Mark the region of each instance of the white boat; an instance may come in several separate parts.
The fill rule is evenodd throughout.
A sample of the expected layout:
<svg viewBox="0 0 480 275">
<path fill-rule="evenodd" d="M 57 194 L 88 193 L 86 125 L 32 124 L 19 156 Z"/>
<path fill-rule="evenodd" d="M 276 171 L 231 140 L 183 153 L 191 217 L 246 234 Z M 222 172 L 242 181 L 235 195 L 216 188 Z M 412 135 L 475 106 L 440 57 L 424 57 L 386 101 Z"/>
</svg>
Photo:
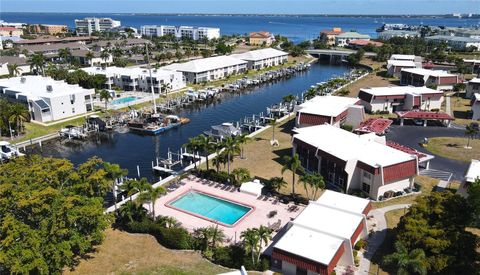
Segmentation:
<svg viewBox="0 0 480 275">
<path fill-rule="evenodd" d="M 72 125 L 68 125 L 64 128 L 63 128 L 59 131 L 59 135 L 62 137 L 64 137 L 70 139 L 81 139 L 86 138 L 87 135 L 84 133 L 80 127 L 76 127 Z"/>
<path fill-rule="evenodd" d="M 26 155 L 24 154 L 19 152 L 19 150 L 15 147 L 11 145 L 8 142 L 4 141 L 0 141 L 0 160 L 10 160 L 17 157 L 22 156 Z"/>
<path fill-rule="evenodd" d="M 199 93 L 191 90 L 189 90 L 189 91 L 184 94 L 190 99 L 188 100 L 197 100 L 199 97 Z"/>
<path fill-rule="evenodd" d="M 227 122 L 225 123 L 220 124 L 222 125 L 217 125 L 211 126 L 211 130 L 209 131 L 203 132 L 208 136 L 210 136 L 214 138 L 222 140 L 224 138 L 236 136 L 241 134 L 241 131 L 239 127 L 235 127 L 232 123 Z"/>
</svg>

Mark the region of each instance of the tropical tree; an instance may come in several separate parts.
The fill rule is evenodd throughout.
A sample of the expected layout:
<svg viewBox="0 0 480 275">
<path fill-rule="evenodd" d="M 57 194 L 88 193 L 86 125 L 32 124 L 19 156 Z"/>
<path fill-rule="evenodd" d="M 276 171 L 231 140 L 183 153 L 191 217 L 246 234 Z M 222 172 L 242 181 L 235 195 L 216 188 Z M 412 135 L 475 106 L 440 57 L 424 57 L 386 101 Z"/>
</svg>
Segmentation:
<svg viewBox="0 0 480 275">
<path fill-rule="evenodd" d="M 9 122 L 15 124 L 17 129 L 17 133 L 20 133 L 23 126 L 23 122 L 27 121 L 29 117 L 29 113 L 27 109 L 24 105 L 20 104 L 13 104 L 9 107 L 8 111 L 10 115 L 9 118 Z"/>
<path fill-rule="evenodd" d="M 235 136 L 235 139 L 237 143 L 240 147 L 240 154 L 242 159 L 244 159 L 244 145 L 250 141 L 251 139 L 246 134 L 243 134 Z"/>
<path fill-rule="evenodd" d="M 251 254 L 251 257 L 253 266 L 255 266 L 255 253 L 260 250 L 259 249 L 260 238 L 258 232 L 255 228 L 251 228 L 247 229 L 241 233 L 241 238 L 243 241 L 243 246 L 246 252 Z"/>
<path fill-rule="evenodd" d="M 197 165 L 196 154 L 200 148 L 199 140 L 198 137 L 192 137 L 194 138 L 189 138 L 188 142 L 183 146 L 187 149 L 192 151 L 194 165 L 194 169 L 197 170 Z"/>
<path fill-rule="evenodd" d="M 105 103 L 105 110 L 109 109 L 108 108 L 108 104 L 109 100 L 113 98 L 110 93 L 110 92 L 104 89 L 103 89 L 99 91 L 99 96 L 101 101 L 102 99 Z"/>
<path fill-rule="evenodd" d="M 21 74 L 22 69 L 20 68 L 18 64 L 12 63 L 14 64 L 8 64 L 7 67 L 9 74 L 9 76 L 13 76 L 14 77 Z"/>
<path fill-rule="evenodd" d="M 397 241 L 395 244 L 395 253 L 385 256 L 383 260 L 385 264 L 390 265 L 394 265 L 397 269 L 396 274 L 402 275 L 415 274 L 425 275 L 427 272 L 426 263 L 425 265 L 426 259 L 425 252 L 421 249 L 417 248 L 409 252 L 405 246 L 401 242 Z"/>
<path fill-rule="evenodd" d="M 44 74 L 45 61 L 46 61 L 44 56 L 42 53 L 38 53 L 31 56 L 29 60 L 30 68 L 31 71 L 35 71 L 38 74 Z"/>
<path fill-rule="evenodd" d="M 206 160 L 206 169 L 209 170 L 209 161 L 208 157 L 210 153 L 212 153 L 215 149 L 215 145 L 216 145 L 213 138 L 209 136 L 208 137 L 204 135 L 200 135 L 196 138 L 196 142 L 197 144 L 199 149 L 204 153 Z"/>
<path fill-rule="evenodd" d="M 212 251 L 216 248 L 218 244 L 224 242 L 225 240 L 225 235 L 223 231 L 224 230 L 219 229 L 217 224 L 216 226 L 210 226 L 208 227 L 195 229 L 193 234 L 194 238 L 197 242 L 199 249 L 204 252 L 208 250 Z"/>
<path fill-rule="evenodd" d="M 287 182 L 282 178 L 284 177 L 273 177 L 267 181 L 266 182 L 266 186 L 268 190 L 279 192 L 279 190 L 287 185 Z"/>
<path fill-rule="evenodd" d="M 224 147 L 224 151 L 227 156 L 227 171 L 229 176 L 230 174 L 230 169 L 231 157 L 232 159 L 234 155 L 239 153 L 240 152 L 240 148 L 238 144 L 234 138 L 232 137 L 228 137 L 223 140 L 222 145 Z"/>
<path fill-rule="evenodd" d="M 319 189 L 324 189 L 325 187 L 325 183 L 323 178 L 319 173 L 313 172 L 315 173 L 307 173 L 303 174 L 300 178 L 300 180 L 303 184 L 307 197 L 313 200 L 314 200 Z M 311 197 L 308 196 L 308 188 L 312 189 Z"/>
<path fill-rule="evenodd" d="M 141 221 L 145 219 L 148 215 L 147 211 L 143 206 L 143 205 L 136 203 L 132 201 L 127 201 L 126 203 L 122 205 L 116 213 L 117 214 L 116 218 L 116 222 L 120 225 L 127 225 L 132 222 L 137 221 Z"/>
<path fill-rule="evenodd" d="M 164 91 L 165 95 L 166 97 L 171 90 L 172 88 L 172 85 L 169 83 L 165 83 L 161 85 L 161 90 Z"/>
<path fill-rule="evenodd" d="M 152 215 L 152 219 L 155 220 L 156 216 L 155 211 L 155 203 L 158 198 L 162 195 L 166 193 L 166 190 L 161 186 L 154 188 L 150 185 L 148 185 L 145 191 L 141 192 L 138 198 L 138 200 L 142 203 L 150 203 L 150 206 Z"/>
<path fill-rule="evenodd" d="M 240 184 L 244 182 L 249 181 L 251 178 L 249 170 L 245 168 L 235 168 L 234 170 L 233 168 L 232 174 L 235 178 L 238 183 Z"/>
<path fill-rule="evenodd" d="M 124 178 L 123 177 L 128 175 L 128 171 L 127 169 L 123 169 L 117 164 L 113 164 L 108 162 L 104 162 L 103 165 L 104 169 L 107 173 L 107 177 L 111 182 L 112 193 L 114 202 L 115 210 L 116 212 L 117 210 L 117 193 L 116 188 L 119 182 L 120 178 Z"/>
<path fill-rule="evenodd" d="M 90 61 L 92 61 L 94 57 L 94 53 L 90 51 L 89 51 L 85 54 L 85 58 L 90 65 L 93 66 L 93 63 Z"/>
<path fill-rule="evenodd" d="M 295 176 L 297 172 L 303 172 L 304 170 L 302 166 L 301 167 L 301 162 L 297 153 L 296 153 L 292 156 L 283 156 L 284 164 L 281 170 L 282 174 L 286 171 L 288 170 L 292 172 L 292 194 L 295 195 Z"/>
<path fill-rule="evenodd" d="M 140 193 L 148 189 L 150 185 L 147 179 L 145 178 L 141 178 L 140 180 L 132 179 L 126 180 L 118 187 L 122 190 L 126 192 L 127 197 L 130 197 L 130 201 L 133 201 L 132 196 L 137 193 Z"/>
<path fill-rule="evenodd" d="M 162 224 L 164 227 L 169 228 L 175 227 L 179 227 L 181 224 L 178 220 L 171 216 L 158 216 L 156 220 L 156 222 Z"/>
<path fill-rule="evenodd" d="M 465 134 L 467 137 L 467 148 L 470 148 L 469 143 L 470 145 L 470 139 L 474 140 L 473 139 L 475 138 L 479 131 L 479 129 L 471 124 L 469 125 L 467 125 L 465 129 Z"/>
<path fill-rule="evenodd" d="M 63 48 L 58 50 L 58 55 L 62 60 L 63 62 L 68 63 L 71 59 L 72 55 L 70 49 L 68 48 Z"/>
<path fill-rule="evenodd" d="M 219 146 L 216 146 L 216 150 L 217 156 L 212 160 L 213 166 L 214 164 L 218 173 L 220 169 L 220 165 L 223 165 L 224 169 L 227 163 L 227 154 L 223 151 L 219 151 Z"/>
<path fill-rule="evenodd" d="M 317 92 L 318 91 L 314 88 L 310 88 L 304 95 L 305 99 L 310 99 L 316 96 Z"/>
<path fill-rule="evenodd" d="M 109 60 L 110 55 L 109 51 L 106 49 L 104 50 L 100 53 L 100 57 L 103 61 L 107 63 L 108 58 Z"/>
<path fill-rule="evenodd" d="M 268 227 L 262 225 L 257 229 L 257 233 L 259 238 L 259 250 L 257 256 L 257 264 L 259 261 L 261 253 L 260 252 L 263 247 L 266 246 L 271 239 L 271 235 L 273 231 L 273 230 Z"/>
<path fill-rule="evenodd" d="M 289 94 L 285 96 L 282 99 L 283 102 L 286 103 L 290 103 L 295 100 L 295 96 L 293 94 Z"/>
</svg>

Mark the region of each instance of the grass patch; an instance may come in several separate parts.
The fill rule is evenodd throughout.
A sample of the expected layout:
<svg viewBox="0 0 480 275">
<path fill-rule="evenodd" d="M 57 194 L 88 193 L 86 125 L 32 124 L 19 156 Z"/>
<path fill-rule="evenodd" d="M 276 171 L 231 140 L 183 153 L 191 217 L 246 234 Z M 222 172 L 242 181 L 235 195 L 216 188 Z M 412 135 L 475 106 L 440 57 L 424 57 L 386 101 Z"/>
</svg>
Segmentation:
<svg viewBox="0 0 480 275">
<path fill-rule="evenodd" d="M 25 127 L 26 134 L 18 137 L 13 140 L 13 142 L 19 142 L 24 141 L 35 138 L 45 135 L 51 134 L 59 131 L 59 130 L 67 125 L 73 125 L 77 126 L 82 125 L 85 121 L 85 117 L 80 117 L 75 119 L 49 126 L 45 126 L 29 122 L 24 123 Z"/>
<path fill-rule="evenodd" d="M 101 245 L 97 247 L 97 251 L 87 256 L 86 259 L 82 259 L 77 267 L 73 270 L 65 270 L 63 274 L 179 274 L 214 274 L 226 272 L 229 270 L 206 261 L 198 252 L 169 250 L 158 244 L 153 236 L 145 234 L 130 234 L 119 230 L 107 229 L 105 241 Z"/>
<path fill-rule="evenodd" d="M 377 72 L 373 71 L 375 72 L 372 72 L 368 75 L 359 80 L 358 80 L 344 88 L 350 92 L 351 93 L 347 96 L 352 97 L 357 97 L 360 90 L 360 89 L 370 87 L 382 87 L 396 85 L 396 81 L 387 77 L 383 76 L 386 71 L 381 71 Z"/>
<path fill-rule="evenodd" d="M 473 159 L 477 159 L 480 154 L 480 140 L 476 139 L 470 140 L 470 149 L 464 148 L 467 144 L 467 138 L 457 137 L 436 137 L 434 138 L 430 138 L 428 144 L 425 148 L 430 152 L 437 155 L 447 158 L 461 161 L 465 162 L 469 162 Z"/>
</svg>

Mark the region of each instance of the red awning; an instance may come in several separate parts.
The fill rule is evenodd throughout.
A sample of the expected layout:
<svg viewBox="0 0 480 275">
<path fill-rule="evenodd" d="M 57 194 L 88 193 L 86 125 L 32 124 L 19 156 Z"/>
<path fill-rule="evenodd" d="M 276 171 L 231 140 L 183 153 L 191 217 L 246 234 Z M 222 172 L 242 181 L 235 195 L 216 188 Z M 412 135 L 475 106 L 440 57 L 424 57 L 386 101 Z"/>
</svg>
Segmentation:
<svg viewBox="0 0 480 275">
<path fill-rule="evenodd" d="M 448 114 L 443 112 L 437 112 L 417 111 L 398 111 L 396 113 L 399 118 L 412 119 L 416 119 L 437 120 L 454 120 L 454 118 Z"/>
<path fill-rule="evenodd" d="M 400 144 L 392 141 L 388 141 L 387 140 L 386 145 L 390 147 L 401 151 L 407 153 L 411 155 L 415 155 L 419 158 L 418 159 L 425 157 L 426 157 L 426 155 L 414 149 Z"/>
<path fill-rule="evenodd" d="M 373 132 L 377 134 L 384 134 L 386 130 L 392 123 L 392 121 L 388 119 L 380 118 L 369 118 L 369 119 L 361 123 L 360 126 L 354 131 L 359 132 L 368 133 Z"/>
</svg>

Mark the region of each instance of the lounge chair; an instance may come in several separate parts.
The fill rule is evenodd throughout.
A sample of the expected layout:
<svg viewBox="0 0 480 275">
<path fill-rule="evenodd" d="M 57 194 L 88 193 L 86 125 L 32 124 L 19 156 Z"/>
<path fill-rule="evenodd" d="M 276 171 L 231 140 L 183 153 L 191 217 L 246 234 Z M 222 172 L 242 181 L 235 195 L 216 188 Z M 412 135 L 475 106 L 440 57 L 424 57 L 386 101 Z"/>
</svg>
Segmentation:
<svg viewBox="0 0 480 275">
<path fill-rule="evenodd" d="M 267 214 L 267 216 L 268 218 L 272 218 L 278 214 L 279 213 L 275 210 L 271 211 Z"/>
<path fill-rule="evenodd" d="M 230 190 L 230 192 L 233 192 L 231 193 L 235 192 L 236 188 L 237 187 L 233 186 L 232 187 Z"/>
</svg>

